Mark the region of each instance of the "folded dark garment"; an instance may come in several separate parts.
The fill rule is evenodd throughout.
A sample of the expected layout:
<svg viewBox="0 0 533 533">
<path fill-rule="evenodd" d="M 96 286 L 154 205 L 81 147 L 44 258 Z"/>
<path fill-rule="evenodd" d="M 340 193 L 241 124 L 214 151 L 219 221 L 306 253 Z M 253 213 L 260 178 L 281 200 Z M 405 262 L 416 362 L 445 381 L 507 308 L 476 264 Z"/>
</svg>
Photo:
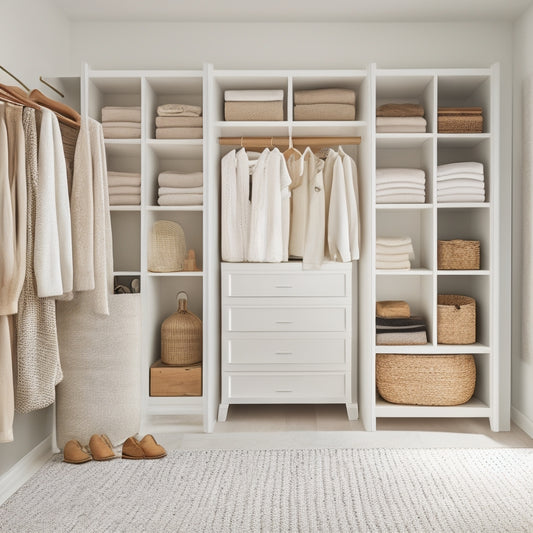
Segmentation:
<svg viewBox="0 0 533 533">
<path fill-rule="evenodd" d="M 376 317 L 376 326 L 393 327 L 416 326 L 425 326 L 426 323 L 423 317 L 414 316 L 416 317 L 402 318 L 390 318 Z"/>
</svg>

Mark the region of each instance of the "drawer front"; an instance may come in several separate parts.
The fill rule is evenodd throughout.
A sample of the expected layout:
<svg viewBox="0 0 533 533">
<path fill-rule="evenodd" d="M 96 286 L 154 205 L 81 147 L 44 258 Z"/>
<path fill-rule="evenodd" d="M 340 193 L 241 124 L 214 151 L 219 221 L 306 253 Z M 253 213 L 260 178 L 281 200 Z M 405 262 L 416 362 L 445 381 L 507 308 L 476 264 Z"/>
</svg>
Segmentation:
<svg viewBox="0 0 533 533">
<path fill-rule="evenodd" d="M 227 293 L 228 297 L 346 297 L 346 279 L 344 273 L 301 273 L 274 273 L 256 274 L 234 273 L 228 274 Z"/>
<path fill-rule="evenodd" d="M 272 339 L 258 338 L 256 339 L 231 339 L 227 341 L 228 359 L 229 364 L 345 364 L 345 339 Z"/>
<path fill-rule="evenodd" d="M 312 331 L 329 332 L 343 332 L 346 328 L 346 308 L 274 308 L 266 307 L 258 308 L 250 307 L 242 308 L 234 307 L 227 309 L 227 330 L 234 332 L 308 332 Z"/>
<path fill-rule="evenodd" d="M 320 373 L 298 374 L 271 374 L 259 375 L 242 373 L 226 374 L 229 381 L 229 398 L 258 399 L 278 399 L 282 402 L 292 400 L 305 399 L 318 402 L 325 399 L 337 399 L 342 402 L 345 397 L 345 374 L 326 374 Z"/>
</svg>

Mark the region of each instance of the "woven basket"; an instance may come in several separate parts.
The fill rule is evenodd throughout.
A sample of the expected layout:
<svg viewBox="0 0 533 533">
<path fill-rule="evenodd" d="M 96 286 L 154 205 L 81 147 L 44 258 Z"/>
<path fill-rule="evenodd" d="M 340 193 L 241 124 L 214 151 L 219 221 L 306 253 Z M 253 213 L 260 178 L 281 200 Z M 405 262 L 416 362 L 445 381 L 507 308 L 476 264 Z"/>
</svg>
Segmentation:
<svg viewBox="0 0 533 533">
<path fill-rule="evenodd" d="M 462 240 L 457 239 L 453 240 L 438 240 L 438 269 L 447 270 L 474 270 L 480 268 L 480 242 L 473 240 Z"/>
<path fill-rule="evenodd" d="M 464 133 L 483 133 L 483 117 L 479 115 L 475 116 L 438 116 L 438 133 L 453 133 L 457 134 Z"/>
<path fill-rule="evenodd" d="M 164 364 L 176 366 L 186 366 L 195 364 L 202 361 L 202 321 L 195 315 L 187 310 L 187 295 L 183 291 L 177 294 L 178 310 L 163 321 L 161 328 L 161 359 Z"/>
<path fill-rule="evenodd" d="M 446 406 L 459 405 L 468 401 L 474 393 L 476 378 L 476 368 L 474 358 L 471 354 L 465 355 L 420 355 L 376 354 L 376 381 L 378 392 L 384 400 L 393 403 L 411 405 Z"/>
<path fill-rule="evenodd" d="M 152 272 L 174 272 L 183 270 L 183 262 L 187 252 L 184 232 L 181 226 L 175 222 L 162 220 L 163 221 L 157 221 L 153 224 L 150 236 L 148 256 L 148 270 Z"/>
<path fill-rule="evenodd" d="M 471 344 L 476 342 L 476 303 L 474 299 L 468 296 L 454 295 L 442 295 L 438 295 L 437 316 L 438 323 L 437 332 L 437 342 L 440 344 Z"/>
</svg>

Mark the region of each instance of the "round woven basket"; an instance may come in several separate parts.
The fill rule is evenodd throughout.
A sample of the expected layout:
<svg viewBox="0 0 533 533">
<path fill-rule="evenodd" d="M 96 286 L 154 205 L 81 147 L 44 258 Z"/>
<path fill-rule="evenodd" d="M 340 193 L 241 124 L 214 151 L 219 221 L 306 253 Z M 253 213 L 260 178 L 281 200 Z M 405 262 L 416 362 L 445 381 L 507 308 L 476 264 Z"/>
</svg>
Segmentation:
<svg viewBox="0 0 533 533">
<path fill-rule="evenodd" d="M 475 240 L 465 240 L 455 239 L 453 240 L 439 240 L 437 249 L 438 253 L 438 269 L 447 270 L 474 270 L 480 268 L 480 242 Z"/>
<path fill-rule="evenodd" d="M 438 295 L 437 316 L 438 325 L 437 330 L 437 342 L 440 344 L 471 344 L 476 342 L 476 301 L 472 298 L 467 296 L 444 294 Z"/>
<path fill-rule="evenodd" d="M 161 327 L 161 359 L 164 364 L 176 366 L 187 366 L 202 362 L 202 322 L 199 317 L 187 310 L 187 295 L 183 291 L 177 294 L 178 307 L 177 311 L 164 320 Z"/>
<path fill-rule="evenodd" d="M 376 354 L 376 381 L 378 392 L 384 400 L 393 403 L 409 405 L 446 406 L 459 405 L 465 403 L 471 398 L 474 392 L 476 380 L 476 368 L 473 355 L 424 355 Z"/>
<path fill-rule="evenodd" d="M 183 270 L 183 262 L 185 258 L 187 249 L 186 248 L 185 236 L 182 227 L 178 224 L 172 221 L 161 220 L 154 223 L 151 230 L 148 254 L 148 270 L 152 272 L 174 272 Z"/>
</svg>

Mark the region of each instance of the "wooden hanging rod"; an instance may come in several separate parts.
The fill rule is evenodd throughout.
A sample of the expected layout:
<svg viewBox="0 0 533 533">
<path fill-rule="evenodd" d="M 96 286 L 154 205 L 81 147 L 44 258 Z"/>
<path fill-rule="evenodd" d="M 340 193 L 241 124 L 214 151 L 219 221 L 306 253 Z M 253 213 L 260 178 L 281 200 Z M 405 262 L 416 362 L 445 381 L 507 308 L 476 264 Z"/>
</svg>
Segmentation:
<svg viewBox="0 0 533 533">
<path fill-rule="evenodd" d="M 290 146 L 291 137 L 219 137 L 219 145 L 227 145 L 247 147 L 261 147 Z M 292 137 L 292 144 L 295 146 L 322 146 L 345 145 L 357 145 L 361 143 L 361 136 L 347 136 L 345 137 Z"/>
<path fill-rule="evenodd" d="M 50 84 L 50 83 L 43 79 L 42 74 L 39 78 L 40 81 L 54 91 L 63 98 L 64 98 L 64 94 L 56 88 Z"/>
<path fill-rule="evenodd" d="M 31 90 L 18 78 L 10 72 L 7 69 L 0 65 L 0 69 L 6 73 L 16 81 L 28 92 Z"/>
</svg>

